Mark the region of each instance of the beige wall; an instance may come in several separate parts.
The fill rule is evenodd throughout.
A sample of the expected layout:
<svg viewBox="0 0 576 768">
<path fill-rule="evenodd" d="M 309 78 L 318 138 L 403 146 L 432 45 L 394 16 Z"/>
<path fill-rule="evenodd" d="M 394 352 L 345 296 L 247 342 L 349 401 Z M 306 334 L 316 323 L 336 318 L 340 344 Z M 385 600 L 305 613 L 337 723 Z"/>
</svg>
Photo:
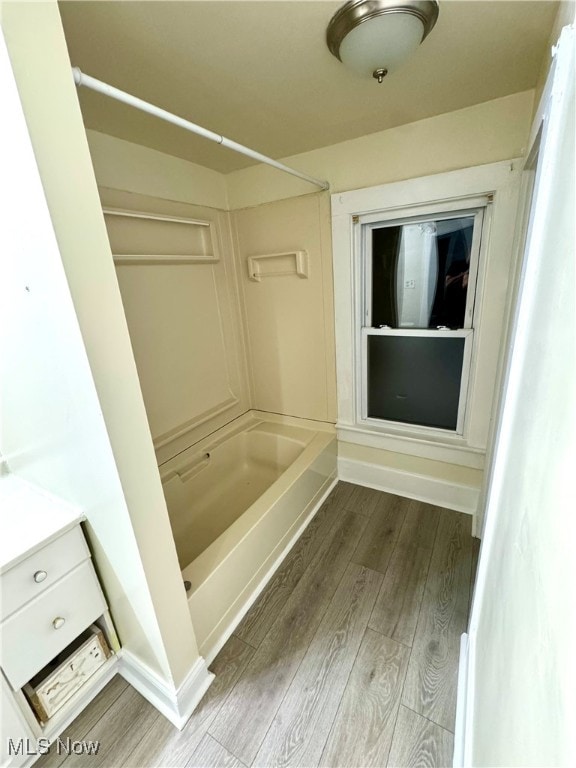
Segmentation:
<svg viewBox="0 0 576 768">
<path fill-rule="evenodd" d="M 331 193 L 355 189 L 523 156 L 528 138 L 535 91 L 529 90 L 494 100 L 284 159 L 287 164 L 310 174 L 330 181 Z M 98 185 L 223 209 L 235 210 L 315 192 L 316 187 L 267 166 L 259 165 L 225 175 L 184 160 L 88 129 L 87 134 Z"/>
<path fill-rule="evenodd" d="M 179 684 L 189 672 L 198 655 L 158 472 L 103 218 L 56 2 L 26 3 L 4 2 L 1 7 L 2 24 L 67 281 L 108 437 L 97 437 L 109 442 L 121 485 L 103 499 L 95 495 L 98 479 L 88 482 L 87 476 L 102 469 L 94 465 L 95 455 L 81 453 L 73 428 L 68 435 L 69 442 L 61 446 L 62 472 L 70 471 L 68 489 L 64 494 L 58 476 L 49 470 L 54 449 L 49 446 L 51 435 L 36 435 L 37 444 L 45 446 L 44 458 L 28 465 L 27 476 L 86 508 L 106 592 L 124 644 L 165 678 L 168 685 Z M 47 394 L 44 402 L 41 376 L 34 395 L 50 409 L 57 403 Z M 62 401 L 62 423 L 72 416 Z M 134 556 L 140 559 L 142 571 L 134 563 Z M 25 416 L 25 402 L 17 406 Z M 34 439 L 22 433 L 22 441 Z M 27 471 L 21 463 L 18 472 Z"/>
<path fill-rule="evenodd" d="M 328 180 L 334 193 L 464 168 L 522 156 L 528 139 L 534 93 L 530 90 L 359 138 L 284 159 L 287 164 L 314 176 Z M 261 164 L 227 175 L 229 204 L 232 210 L 314 191 L 311 185 Z"/>
<path fill-rule="evenodd" d="M 91 156 L 99 186 L 136 193 L 224 210 L 228 208 L 226 178 L 223 174 L 190 162 L 120 139 L 88 129 L 86 132 Z"/>
<path fill-rule="evenodd" d="M 336 418 L 335 375 L 331 246 L 329 222 L 329 196 L 325 193 L 296 198 L 235 212 L 233 218 L 237 242 L 237 254 L 241 284 L 254 408 L 259 410 L 317 420 L 334 422 Z M 295 275 L 262 277 L 259 282 L 248 278 L 247 257 L 277 254 L 301 250 L 306 251 L 309 269 L 307 277 L 302 278 Z"/>
<path fill-rule="evenodd" d="M 100 195 L 106 211 L 135 211 L 157 217 L 174 217 L 202 224 L 172 222 L 156 218 L 137 218 L 105 214 L 125 312 L 158 462 L 162 463 L 248 410 L 250 406 L 237 280 L 228 213 L 207 207 L 174 202 L 154 197 L 101 188 Z M 141 255 L 142 259 L 122 258 L 121 254 Z M 143 261 L 143 254 L 152 254 L 153 260 Z M 185 261 L 175 261 L 172 257 L 185 257 Z"/>
<path fill-rule="evenodd" d="M 139 298 L 143 285 L 136 286 L 136 272 L 141 279 L 150 274 L 150 267 L 118 267 L 118 272 L 145 400 L 160 463 L 251 407 L 270 412 L 332 422 L 336 420 L 332 268 L 329 199 L 328 194 L 314 194 L 226 214 L 223 210 L 208 212 L 206 206 L 222 208 L 226 205 L 219 183 L 227 177 L 179 159 L 122 140 L 87 131 L 93 161 L 103 203 L 114 207 L 193 217 L 212 217 L 217 223 L 221 246 L 220 277 L 225 283 L 210 311 L 202 311 L 200 304 L 208 296 L 205 290 L 195 303 L 193 290 L 187 302 L 174 303 L 173 296 L 154 291 L 154 310 L 163 326 L 172 324 L 175 332 L 170 340 L 167 326 L 157 333 L 158 323 L 151 328 L 149 314 Z M 247 256 L 285 252 L 291 250 L 306 250 L 311 271 L 307 280 L 296 277 L 264 278 L 260 283 L 247 279 Z M 169 412 L 180 411 L 182 423 L 188 420 L 193 428 L 171 446 L 158 448 L 160 421 Z M 177 381 L 191 383 L 164 406 L 163 378 L 155 364 L 160 358 L 168 389 Z M 222 409 L 212 401 L 221 388 L 227 389 L 238 402 Z M 225 357 L 215 351 L 223 346 L 225 341 L 231 366 L 237 373 L 230 384 Z M 183 350 L 200 346 L 204 348 L 189 358 L 192 369 L 185 371 Z M 236 264 L 231 263 L 230 225 L 233 231 Z M 159 269 L 166 279 L 177 271 L 166 266 Z M 184 204 L 191 199 L 204 209 Z M 204 185 L 204 172 L 208 172 L 210 184 Z M 204 343 L 215 334 L 214 345 Z M 156 341 L 161 357 L 153 352 Z"/>
<path fill-rule="evenodd" d="M 206 204 L 211 198 L 221 206 L 222 197 L 214 196 L 214 188 L 220 190 L 220 178 L 225 179 L 227 200 L 236 234 L 235 248 L 242 295 L 252 406 L 263 410 L 330 421 L 336 419 L 330 223 L 328 196 L 316 193 L 311 186 L 262 165 L 224 176 L 217 174 L 210 185 L 202 187 L 202 170 L 191 163 L 122 141 L 88 132 L 98 183 L 112 182 L 120 188 L 141 192 L 153 190 L 156 196 L 185 201 L 188 189 L 180 180 L 189 179 L 195 202 Z M 291 158 L 286 162 L 309 173 L 331 180 L 332 193 L 521 156 L 527 141 L 534 93 L 527 91 Z M 310 278 L 264 278 L 260 283 L 248 280 L 246 257 L 289 250 L 309 250 L 312 267 Z M 442 462 L 427 464 L 412 456 L 414 473 L 448 479 L 451 467 L 441 468 Z M 480 487 L 481 475 L 480 471 L 466 479 L 474 487 Z M 147 164 L 153 171 L 150 177 L 138 168 Z"/>
<path fill-rule="evenodd" d="M 330 236 L 330 213 L 328 205 L 317 202 L 327 198 L 309 185 L 261 164 L 226 176 L 213 176 L 209 185 L 203 185 L 203 170 L 185 161 L 89 132 L 96 173 L 101 184 L 111 181 L 120 188 L 143 192 L 154 188 L 156 196 L 184 200 L 189 193 L 180 180 L 189 179 L 194 201 L 205 204 L 209 198 L 222 202 L 220 183 L 224 178 L 227 204 L 233 214 L 244 317 L 243 323 L 248 352 L 251 404 L 258 409 L 331 421 L 335 420 L 334 336 L 331 291 L 332 274 Z M 523 156 L 529 133 L 534 91 L 526 91 L 285 159 L 289 165 L 330 181 L 332 193 L 366 187 L 509 159 Z M 291 249 L 311 250 L 313 262 L 322 268 L 322 275 L 313 268 L 309 281 L 296 278 L 265 278 L 259 283 L 247 279 L 246 256 L 285 251 Z M 442 462 L 427 463 L 412 455 L 414 473 L 446 480 L 452 469 L 441 467 Z M 478 471 L 466 481 L 476 488 L 481 486 L 481 475 Z M 150 177 L 139 168 L 145 164 L 154 170 Z M 388 451 L 382 459 L 391 459 Z"/>
<path fill-rule="evenodd" d="M 285 159 L 288 164 L 331 182 L 332 193 L 490 163 L 523 155 L 528 137 L 534 91 L 527 91 L 472 107 Z M 269 242 L 273 242 L 274 221 L 273 212 L 284 215 L 284 226 L 294 226 L 295 219 L 290 217 L 290 205 L 297 195 L 310 194 L 311 186 L 263 166 L 257 166 L 227 175 L 229 207 L 245 209 L 234 213 L 237 226 L 247 227 L 254 232 L 245 234 L 245 244 L 239 247 L 240 257 L 246 257 L 250 247 L 260 245 L 258 238 L 268 232 Z M 278 316 L 282 315 L 281 302 L 265 302 L 258 294 L 259 283 L 254 283 L 245 295 L 249 339 L 258 340 L 252 360 L 255 399 L 260 395 L 279 408 L 287 396 L 286 386 L 291 372 L 305 369 L 295 354 L 294 339 L 279 337 L 279 343 L 274 346 L 269 328 L 274 328 Z M 482 470 L 463 469 L 441 461 L 431 461 L 415 455 L 373 450 L 368 457 L 361 447 L 340 443 L 340 457 L 364 461 L 400 471 L 479 489 L 482 483 Z M 281 374 L 273 362 L 280 359 L 292 362 Z M 244 275 L 243 285 L 250 283 Z M 282 203 L 280 198 L 292 198 Z M 328 226 L 328 220 L 318 226 Z"/>
</svg>

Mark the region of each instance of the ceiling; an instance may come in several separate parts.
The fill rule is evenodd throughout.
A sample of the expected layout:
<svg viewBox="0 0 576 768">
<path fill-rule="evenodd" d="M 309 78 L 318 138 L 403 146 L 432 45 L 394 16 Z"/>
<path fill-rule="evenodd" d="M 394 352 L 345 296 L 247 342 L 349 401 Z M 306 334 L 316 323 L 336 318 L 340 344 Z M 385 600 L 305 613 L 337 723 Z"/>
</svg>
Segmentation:
<svg viewBox="0 0 576 768">
<path fill-rule="evenodd" d="M 441 0 L 438 24 L 410 61 L 380 84 L 354 75 L 329 53 L 324 40 L 327 23 L 343 2 L 312 0 L 107 1 L 63 0 L 60 8 L 72 63 L 90 75 L 277 159 L 529 89 L 535 86 L 558 5 L 550 0 Z M 80 100 L 86 126 L 226 173 L 252 164 L 247 158 L 84 88 L 80 90 Z"/>
</svg>

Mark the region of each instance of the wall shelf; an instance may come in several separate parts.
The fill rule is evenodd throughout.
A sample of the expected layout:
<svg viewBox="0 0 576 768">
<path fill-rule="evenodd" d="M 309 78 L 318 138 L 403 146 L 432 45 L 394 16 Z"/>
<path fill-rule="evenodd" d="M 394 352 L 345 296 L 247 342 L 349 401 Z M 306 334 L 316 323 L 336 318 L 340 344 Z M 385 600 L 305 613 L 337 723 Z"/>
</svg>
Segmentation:
<svg viewBox="0 0 576 768">
<path fill-rule="evenodd" d="M 156 255 L 150 254 L 113 254 L 114 264 L 119 265 L 179 265 L 200 263 L 209 264 L 217 263 L 219 259 L 211 255 L 192 254 L 188 255 L 160 254 Z"/>
<path fill-rule="evenodd" d="M 210 227 L 210 222 L 208 221 L 191 219 L 187 218 L 155 214 L 147 212 L 133 211 L 104 207 L 103 212 L 105 216 L 115 216 L 127 218 L 132 218 L 174 223 L 204 227 Z"/>
<path fill-rule="evenodd" d="M 262 278 L 291 276 L 296 276 L 306 280 L 309 276 L 309 264 L 307 251 L 302 250 L 273 254 L 267 254 L 247 257 L 248 276 L 251 281 L 261 282 Z"/>
<path fill-rule="evenodd" d="M 208 263 L 215 263 L 219 261 L 218 240 L 213 221 L 208 220 L 165 215 L 142 211 L 135 211 L 116 208 L 104 207 L 103 211 L 115 264 L 121 265 L 174 265 Z"/>
</svg>

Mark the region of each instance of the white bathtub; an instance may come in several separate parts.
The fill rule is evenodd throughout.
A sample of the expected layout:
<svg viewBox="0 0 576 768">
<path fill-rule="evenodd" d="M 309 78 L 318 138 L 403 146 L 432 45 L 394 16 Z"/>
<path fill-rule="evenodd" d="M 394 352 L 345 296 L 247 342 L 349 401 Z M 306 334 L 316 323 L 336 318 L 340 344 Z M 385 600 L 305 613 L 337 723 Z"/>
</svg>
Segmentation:
<svg viewBox="0 0 576 768">
<path fill-rule="evenodd" d="M 188 601 L 201 654 L 210 661 L 220 648 L 313 515 L 335 482 L 336 474 L 336 442 L 333 428 L 304 420 L 280 417 L 251 411 L 160 467 L 161 475 L 183 577 L 192 583 Z"/>
</svg>

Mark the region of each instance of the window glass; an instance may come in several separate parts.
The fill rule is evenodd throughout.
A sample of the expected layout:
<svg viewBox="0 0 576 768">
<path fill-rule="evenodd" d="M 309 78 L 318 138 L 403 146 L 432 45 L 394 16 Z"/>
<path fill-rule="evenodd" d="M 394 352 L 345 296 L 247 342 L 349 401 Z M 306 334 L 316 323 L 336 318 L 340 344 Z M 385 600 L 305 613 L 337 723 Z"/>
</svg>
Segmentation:
<svg viewBox="0 0 576 768">
<path fill-rule="evenodd" d="M 367 339 L 368 370 L 367 393 L 367 417 L 443 429 L 456 430 L 457 424 L 465 342 L 465 338 L 426 337 L 378 335 L 369 335 Z"/>
<path fill-rule="evenodd" d="M 372 270 L 371 327 L 388 326 L 395 328 L 435 328 L 443 325 L 455 330 L 464 327 L 474 220 L 474 215 L 388 226 L 382 225 L 371 229 Z"/>
</svg>

